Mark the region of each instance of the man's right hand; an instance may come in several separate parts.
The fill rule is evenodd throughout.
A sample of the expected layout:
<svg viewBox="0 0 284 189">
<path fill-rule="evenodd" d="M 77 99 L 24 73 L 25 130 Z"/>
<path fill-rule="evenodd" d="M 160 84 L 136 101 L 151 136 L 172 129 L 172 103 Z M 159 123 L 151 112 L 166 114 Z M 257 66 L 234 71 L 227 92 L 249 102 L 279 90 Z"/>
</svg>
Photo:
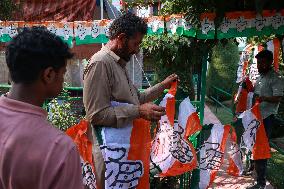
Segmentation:
<svg viewBox="0 0 284 189">
<path fill-rule="evenodd" d="M 141 118 L 151 121 L 156 121 L 160 120 L 161 116 L 165 115 L 166 114 L 165 109 L 164 107 L 158 106 L 153 103 L 146 103 L 139 106 L 139 113 Z"/>
</svg>

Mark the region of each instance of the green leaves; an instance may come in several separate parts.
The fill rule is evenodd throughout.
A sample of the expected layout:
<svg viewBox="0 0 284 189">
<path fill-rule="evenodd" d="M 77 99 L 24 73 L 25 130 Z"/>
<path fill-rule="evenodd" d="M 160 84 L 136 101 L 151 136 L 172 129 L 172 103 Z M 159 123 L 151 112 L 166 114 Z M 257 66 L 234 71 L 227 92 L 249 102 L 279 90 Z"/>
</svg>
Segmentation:
<svg viewBox="0 0 284 189">
<path fill-rule="evenodd" d="M 183 92 L 189 95 L 193 94 L 192 75 L 192 66 L 200 61 L 201 59 L 198 60 L 193 58 L 198 53 L 194 52 L 199 49 L 193 49 L 191 45 L 194 39 L 176 35 L 166 34 L 155 36 L 149 36 L 145 37 L 143 41 L 142 46 L 144 53 L 151 64 L 154 68 L 157 75 L 158 82 L 162 81 L 164 78 L 173 73 L 175 73 L 179 75 L 181 81 L 179 85 Z"/>
<path fill-rule="evenodd" d="M 0 20 L 8 20 L 12 18 L 12 16 L 13 12 L 17 10 L 18 9 L 18 5 L 17 5 L 12 1 L 14 0 L 0 0 Z"/>
<path fill-rule="evenodd" d="M 63 100 L 54 99 L 48 104 L 49 108 L 49 112 L 48 119 L 51 123 L 54 126 L 59 129 L 63 131 L 65 131 L 70 127 L 78 123 L 81 118 L 72 113 L 72 108 L 70 102 Z"/>
</svg>

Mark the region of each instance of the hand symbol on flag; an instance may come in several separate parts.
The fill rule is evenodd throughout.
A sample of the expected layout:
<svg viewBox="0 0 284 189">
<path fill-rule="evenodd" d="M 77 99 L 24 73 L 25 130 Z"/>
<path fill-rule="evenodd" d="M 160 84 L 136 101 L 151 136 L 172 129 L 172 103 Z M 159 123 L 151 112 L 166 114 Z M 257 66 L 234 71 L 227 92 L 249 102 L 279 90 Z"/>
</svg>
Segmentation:
<svg viewBox="0 0 284 189">
<path fill-rule="evenodd" d="M 87 186 L 88 189 L 96 189 L 96 181 L 94 173 L 91 166 L 88 162 L 86 162 L 81 158 L 80 157 L 81 163 L 83 179 L 83 182 L 85 186 Z"/>
<path fill-rule="evenodd" d="M 127 160 L 126 157 L 126 149 L 124 148 L 119 148 L 106 146 L 102 146 L 101 149 L 104 155 L 106 165 L 105 180 L 106 188 L 114 188 L 112 189 L 121 188 L 133 188 L 133 189 L 138 185 L 138 181 L 139 179 L 143 174 L 144 173 L 142 161 L 137 161 Z"/>
<path fill-rule="evenodd" d="M 190 163 L 193 159 L 193 155 L 191 149 L 189 145 L 182 137 L 183 136 L 184 130 L 182 127 L 177 124 L 176 125 L 174 131 L 172 135 L 172 139 L 170 143 L 170 152 L 174 158 L 181 162 L 182 163 Z"/>
</svg>

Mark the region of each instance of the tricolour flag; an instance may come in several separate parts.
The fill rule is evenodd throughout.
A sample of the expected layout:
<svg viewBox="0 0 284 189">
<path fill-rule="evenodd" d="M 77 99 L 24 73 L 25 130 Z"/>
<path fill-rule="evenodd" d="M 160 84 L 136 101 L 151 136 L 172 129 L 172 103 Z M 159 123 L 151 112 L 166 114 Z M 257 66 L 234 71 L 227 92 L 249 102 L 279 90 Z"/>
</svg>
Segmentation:
<svg viewBox="0 0 284 189">
<path fill-rule="evenodd" d="M 92 156 L 92 142 L 88 140 L 87 134 L 87 130 L 90 125 L 86 120 L 81 120 L 78 124 L 71 127 L 66 131 L 66 134 L 71 137 L 74 142 L 76 145 L 80 154 L 82 173 L 83 182 L 87 189 L 95 189 L 97 188 L 94 170 L 94 166 Z"/>
<path fill-rule="evenodd" d="M 229 125 L 214 124 L 211 129 L 209 136 L 206 140 L 204 140 L 199 149 L 200 159 L 199 163 L 200 175 L 199 188 L 202 189 L 206 189 L 210 187 L 214 180 L 216 176 L 217 172 L 220 168 L 223 162 L 225 150 L 226 148 L 226 144 L 230 131 L 231 126 Z M 200 131 L 203 132 L 205 131 Z"/>
<path fill-rule="evenodd" d="M 102 142 L 100 147 L 102 152 L 106 167 L 105 176 L 105 189 L 114 189 L 118 188 L 125 189 L 131 188 L 142 189 L 148 189 L 150 186 L 149 174 L 150 158 L 150 147 L 151 143 L 150 126 L 150 122 L 142 119 L 137 119 L 123 127 L 119 128 L 103 127 L 97 135 L 101 137 L 97 140 Z M 120 106 L 131 106 L 131 104 L 123 103 L 112 101 L 111 104 L 113 107 Z"/>
<path fill-rule="evenodd" d="M 163 100 L 161 101 L 160 106 L 166 107 L 166 115 L 161 117 L 156 135 L 152 143 L 151 158 L 151 174 L 155 175 L 164 176 L 174 176 L 179 175 L 192 170 L 197 167 L 197 160 L 196 153 L 192 145 L 188 139 L 188 137 L 201 129 L 200 121 L 198 117 L 195 109 L 190 102 L 189 98 L 184 99 L 181 103 L 179 109 L 178 123 L 174 123 L 175 107 L 175 103 L 176 83 L 173 84 L 169 92 L 165 96 Z"/>
<path fill-rule="evenodd" d="M 237 143 L 237 136 L 234 128 L 232 126 L 232 133 L 231 131 L 230 141 L 229 156 L 229 166 L 227 169 L 227 173 L 234 176 L 241 176 L 243 172 L 242 154 L 242 153 L 238 144 Z"/>
<path fill-rule="evenodd" d="M 239 118 L 241 118 L 242 122 L 242 126 L 244 130 L 242 134 L 241 143 L 241 148 L 245 148 L 252 152 L 252 159 L 254 160 L 263 159 L 267 159 L 271 157 L 270 150 L 270 148 L 264 126 L 263 121 L 261 116 L 259 103 L 255 104 L 251 109 L 247 110 L 240 115 Z"/>
</svg>

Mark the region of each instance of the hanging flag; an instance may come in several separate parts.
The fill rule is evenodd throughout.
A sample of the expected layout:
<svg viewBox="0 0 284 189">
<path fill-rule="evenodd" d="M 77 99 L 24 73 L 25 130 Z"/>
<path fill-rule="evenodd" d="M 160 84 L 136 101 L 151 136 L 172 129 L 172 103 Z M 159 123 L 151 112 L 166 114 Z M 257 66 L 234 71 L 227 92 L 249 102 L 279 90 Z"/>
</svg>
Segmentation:
<svg viewBox="0 0 284 189">
<path fill-rule="evenodd" d="M 165 17 L 166 23 L 166 28 L 168 33 L 181 35 L 195 37 L 196 35 L 196 29 L 185 19 L 183 15 L 170 15 L 172 16 L 167 16 Z"/>
<path fill-rule="evenodd" d="M 18 22 L 12 21 L 6 21 L 5 26 L 5 33 L 3 33 L 3 42 L 7 42 L 9 41 L 18 34 Z"/>
<path fill-rule="evenodd" d="M 164 33 L 164 17 L 160 16 L 152 16 L 147 19 L 147 23 L 148 29 L 147 34 L 151 35 L 152 34 L 160 34 Z"/>
<path fill-rule="evenodd" d="M 200 175 L 199 188 L 202 189 L 206 189 L 210 187 L 214 180 L 219 169 L 223 162 L 225 150 L 226 148 L 226 144 L 230 131 L 230 125 L 228 125 L 214 124 L 211 129 L 208 139 L 204 140 L 200 147 L 199 151 L 200 157 L 199 167 L 200 171 Z M 200 131 L 203 132 L 205 131 Z"/>
<path fill-rule="evenodd" d="M 270 151 L 270 147 L 268 141 L 268 139 L 266 135 L 265 130 L 260 111 L 259 102 L 250 109 L 251 110 L 247 110 L 244 112 L 238 117 L 242 119 L 242 126 L 244 129 L 244 131 L 241 138 L 241 148 L 245 148 L 249 150 L 252 154 L 252 159 L 254 160 L 263 159 L 267 159 L 271 157 Z"/>
<path fill-rule="evenodd" d="M 142 189 L 150 189 L 149 182 L 150 184 L 149 176 L 150 154 L 151 137 L 150 132 L 150 122 L 142 119 L 137 119 L 122 128 L 116 128 L 104 127 L 100 130 L 98 134 L 99 138 L 98 141 L 101 141 L 101 149 L 105 163 L 106 167 L 105 176 L 105 189 L 114 189 L 118 188 L 125 189 L 131 188 Z M 132 106 L 129 104 L 112 101 L 111 104 L 113 107 L 120 106 Z"/>
<path fill-rule="evenodd" d="M 189 98 L 185 98 L 181 103 L 179 109 L 178 123 L 174 123 L 175 105 L 176 81 L 172 86 L 170 90 L 165 96 L 159 105 L 166 108 L 166 115 L 161 117 L 156 135 L 152 143 L 151 158 L 151 174 L 161 176 L 176 176 L 192 170 L 197 166 L 197 160 L 196 153 L 193 146 L 188 139 L 191 135 L 202 129 L 201 128 L 200 121 L 197 114 L 195 109 L 190 102 Z"/>
<path fill-rule="evenodd" d="M 234 100 L 236 104 L 236 108 L 235 112 L 237 113 L 241 113 L 251 108 L 252 108 L 253 103 L 253 99 L 254 95 L 252 82 L 249 79 L 249 77 L 246 77 L 243 82 L 239 85 L 239 88 Z"/>
<path fill-rule="evenodd" d="M 230 141 L 229 156 L 229 166 L 227 169 L 227 173 L 234 176 L 241 176 L 243 172 L 243 171 L 242 153 L 239 146 L 237 143 L 237 137 L 235 129 L 232 126 L 232 131 L 230 135 Z"/>
<path fill-rule="evenodd" d="M 279 70 L 279 53 L 281 49 L 280 48 L 280 43 L 279 39 L 276 38 L 267 42 L 267 50 L 270 50 L 273 54 L 273 61 L 274 59 L 273 64 L 274 69 L 277 73 Z"/>
<path fill-rule="evenodd" d="M 100 43 L 105 43 L 109 41 L 108 36 L 109 36 L 108 32 L 109 27 L 112 22 L 111 20 L 96 20 L 92 22 L 82 21 L 75 21 L 74 24 L 74 28 L 75 40 L 77 45 L 85 44 Z"/>
<path fill-rule="evenodd" d="M 0 21 L 0 42 L 6 42 L 7 38 L 6 40 L 6 26 L 4 21 Z"/>
<path fill-rule="evenodd" d="M 252 50 L 253 46 L 249 44 L 250 45 L 248 45 L 244 48 L 240 57 L 239 64 L 238 62 L 237 78 L 236 83 L 238 83 L 242 82 L 245 78 L 246 77 L 249 63 Z"/>
<path fill-rule="evenodd" d="M 197 32 L 197 37 L 200 39 L 214 39 L 215 37 L 215 27 L 214 20 L 216 16 L 214 13 L 204 13 L 203 15 L 202 13 L 200 19 L 201 23 L 201 27 Z"/>
<path fill-rule="evenodd" d="M 64 41 L 71 47 L 72 47 L 73 43 L 72 43 L 74 35 L 73 32 L 73 22 L 61 22 L 50 21 L 46 22 L 47 29 L 51 32 L 58 36 Z"/>
<path fill-rule="evenodd" d="M 89 189 L 96 189 L 96 181 L 94 171 L 94 167 L 92 155 L 92 142 L 88 140 L 86 133 L 89 126 L 88 122 L 84 120 L 81 120 L 78 124 L 71 127 L 66 131 L 66 134 L 71 137 L 74 142 L 76 145 L 80 154 L 81 159 L 82 175 L 84 185 Z"/>
</svg>

